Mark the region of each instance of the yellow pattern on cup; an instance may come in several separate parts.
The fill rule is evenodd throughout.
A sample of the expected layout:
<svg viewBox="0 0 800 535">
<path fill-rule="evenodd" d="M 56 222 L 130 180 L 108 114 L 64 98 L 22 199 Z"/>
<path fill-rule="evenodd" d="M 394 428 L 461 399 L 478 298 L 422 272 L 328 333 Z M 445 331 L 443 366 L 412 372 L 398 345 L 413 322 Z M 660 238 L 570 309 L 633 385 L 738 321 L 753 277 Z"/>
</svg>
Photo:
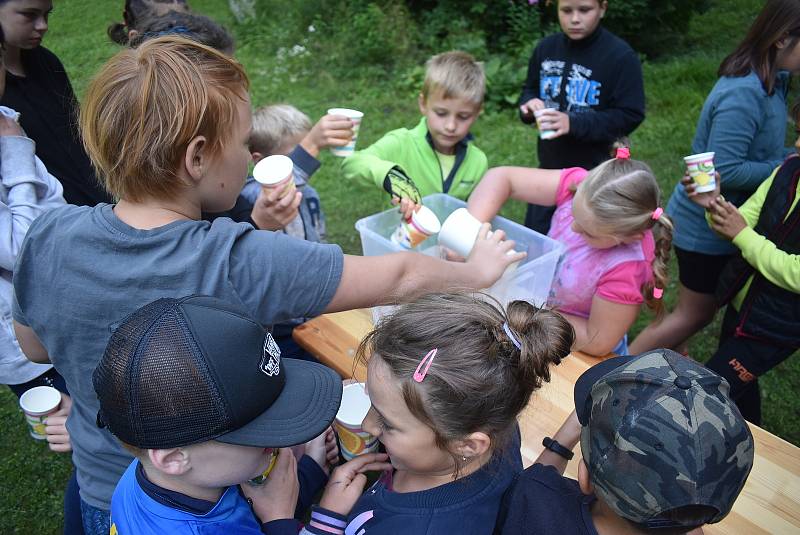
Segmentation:
<svg viewBox="0 0 800 535">
<path fill-rule="evenodd" d="M 352 432 L 343 426 L 338 426 L 337 430 L 342 447 L 354 456 L 360 455 L 364 448 L 364 441 L 360 436 Z"/>
</svg>

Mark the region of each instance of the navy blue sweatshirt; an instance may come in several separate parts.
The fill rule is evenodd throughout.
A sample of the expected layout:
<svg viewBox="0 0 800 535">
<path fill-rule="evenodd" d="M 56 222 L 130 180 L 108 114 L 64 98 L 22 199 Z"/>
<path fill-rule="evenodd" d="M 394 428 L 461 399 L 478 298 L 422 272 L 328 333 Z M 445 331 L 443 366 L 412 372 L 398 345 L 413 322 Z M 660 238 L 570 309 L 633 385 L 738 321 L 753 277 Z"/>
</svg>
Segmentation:
<svg viewBox="0 0 800 535">
<path fill-rule="evenodd" d="M 479 470 L 461 479 L 424 491 L 404 493 L 394 492 L 388 489 L 385 481 L 381 479 L 363 494 L 347 517 L 317 507 L 313 509 L 311 521 L 302 534 L 329 535 L 337 533 L 362 533 L 366 535 L 394 535 L 398 534 L 431 535 L 455 534 L 462 535 L 486 535 L 491 533 L 495 526 L 502 497 L 522 468 L 519 438 L 518 434 L 502 452 L 497 454 Z"/>
<path fill-rule="evenodd" d="M 558 169 L 577 166 L 590 169 L 609 158 L 614 141 L 633 132 L 644 119 L 645 101 L 642 71 L 638 56 L 627 43 L 602 27 L 598 28 L 593 34 L 582 40 L 571 40 L 563 33 L 553 34 L 540 41 L 530 59 L 527 78 L 520 97 L 520 105 L 534 98 L 557 105 L 559 110 L 569 114 L 570 130 L 568 134 L 551 140 L 538 140 L 539 167 L 549 169 Z M 524 123 L 533 123 L 534 117 L 521 117 Z"/>
</svg>

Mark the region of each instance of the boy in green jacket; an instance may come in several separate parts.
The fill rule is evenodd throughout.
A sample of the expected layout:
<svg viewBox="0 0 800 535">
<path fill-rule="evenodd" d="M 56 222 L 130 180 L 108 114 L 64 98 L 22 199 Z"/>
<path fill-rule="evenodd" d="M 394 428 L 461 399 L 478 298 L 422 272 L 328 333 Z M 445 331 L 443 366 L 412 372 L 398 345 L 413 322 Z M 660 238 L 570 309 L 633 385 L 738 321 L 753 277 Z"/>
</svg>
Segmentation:
<svg viewBox="0 0 800 535">
<path fill-rule="evenodd" d="M 465 200 L 488 168 L 487 158 L 483 152 L 474 145 L 469 130 L 481 111 L 485 92 L 485 77 L 482 66 L 469 54 L 457 50 L 435 55 L 427 61 L 425 81 L 419 99 L 420 111 L 423 117 L 414 129 L 403 128 L 391 131 L 368 148 L 354 153 L 343 160 L 343 171 L 346 178 L 381 186 L 392 196 L 394 204 L 402 200 L 401 209 L 409 215 L 414 203 L 419 203 L 421 196 L 442 192 Z"/>
</svg>

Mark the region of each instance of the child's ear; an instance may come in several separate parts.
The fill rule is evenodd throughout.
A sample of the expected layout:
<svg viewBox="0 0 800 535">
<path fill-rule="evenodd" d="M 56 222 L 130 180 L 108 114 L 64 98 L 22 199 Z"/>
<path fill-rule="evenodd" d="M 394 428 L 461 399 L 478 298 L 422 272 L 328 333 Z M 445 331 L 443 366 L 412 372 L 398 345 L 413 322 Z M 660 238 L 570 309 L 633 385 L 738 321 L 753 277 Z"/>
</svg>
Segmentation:
<svg viewBox="0 0 800 535">
<path fill-rule="evenodd" d="M 578 481 L 581 492 L 586 495 L 594 494 L 594 487 L 591 480 L 587 465 L 583 459 L 581 459 L 578 465 Z"/>
<path fill-rule="evenodd" d="M 148 450 L 148 458 L 153 467 L 162 472 L 169 475 L 181 475 L 187 472 L 190 466 L 190 459 L 188 453 L 183 448 L 173 448 L 171 449 L 152 449 Z"/>
<path fill-rule="evenodd" d="M 425 115 L 427 111 L 426 100 L 423 94 L 421 92 L 418 97 L 418 101 L 419 109 L 421 114 Z"/>
<path fill-rule="evenodd" d="M 489 451 L 491 446 L 491 440 L 489 436 L 482 432 L 474 432 L 463 439 L 456 441 L 454 449 L 457 455 L 464 457 L 471 458 L 480 456 Z"/>
<path fill-rule="evenodd" d="M 208 165 L 207 158 L 205 149 L 207 145 L 205 136 L 196 136 L 188 145 L 185 153 L 184 164 L 187 172 L 191 179 L 196 182 L 203 178 L 204 174 L 204 165 Z"/>
<path fill-rule="evenodd" d="M 257 163 L 264 158 L 263 154 L 257 151 L 253 151 L 255 152 L 251 152 L 251 157 L 254 164 Z"/>
</svg>

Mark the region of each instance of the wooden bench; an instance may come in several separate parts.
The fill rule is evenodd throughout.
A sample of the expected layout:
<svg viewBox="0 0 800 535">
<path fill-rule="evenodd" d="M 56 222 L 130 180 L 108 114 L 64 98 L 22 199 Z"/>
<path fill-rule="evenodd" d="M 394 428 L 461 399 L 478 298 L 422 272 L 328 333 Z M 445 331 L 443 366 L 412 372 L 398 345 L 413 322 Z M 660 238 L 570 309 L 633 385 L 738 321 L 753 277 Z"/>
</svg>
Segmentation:
<svg viewBox="0 0 800 535">
<path fill-rule="evenodd" d="M 703 528 L 706 534 L 800 534 L 800 449 L 756 426 L 750 425 L 756 443 L 754 466 L 749 478 L 732 511 L 722 522 Z M 529 405 L 521 415 L 519 423 L 522 435 L 522 455 L 525 466 L 531 465 L 542 450 L 541 441 L 546 436 L 552 436 L 574 407 L 573 386 L 578 377 L 591 366 L 602 360 L 579 353 L 573 353 L 558 366 L 553 368 L 551 382 L 543 387 L 533 396 Z M 367 369 L 353 361 L 360 339 L 373 327 L 371 312 L 366 309 L 323 315 L 295 328 L 294 339 L 323 363 L 334 369 L 344 378 L 354 378 L 363 382 Z M 577 473 L 577 463 L 581 457 L 578 444 L 575 457 L 568 465 L 566 475 L 575 478 Z"/>
</svg>

